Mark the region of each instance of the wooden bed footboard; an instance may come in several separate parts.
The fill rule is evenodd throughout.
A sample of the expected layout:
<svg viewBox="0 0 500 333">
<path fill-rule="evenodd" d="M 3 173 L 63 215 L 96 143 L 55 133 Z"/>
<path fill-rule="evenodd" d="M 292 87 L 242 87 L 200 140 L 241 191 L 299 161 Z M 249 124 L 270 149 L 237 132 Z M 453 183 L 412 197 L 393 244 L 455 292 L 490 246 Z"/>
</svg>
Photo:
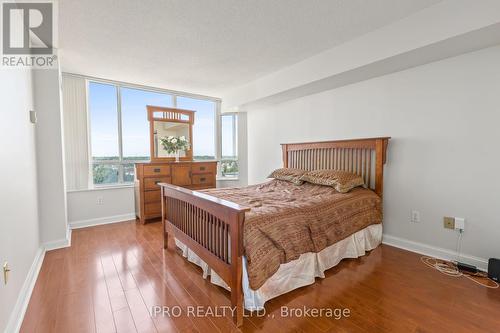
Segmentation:
<svg viewBox="0 0 500 333">
<path fill-rule="evenodd" d="M 231 304 L 234 310 L 233 320 L 237 326 L 241 326 L 243 321 L 242 259 L 243 251 L 243 225 L 246 211 L 251 209 L 228 201 L 220 199 L 198 192 L 164 183 L 160 183 L 161 188 L 162 218 L 164 237 L 164 248 L 168 248 L 168 233 L 172 232 L 173 236 L 186 245 L 213 269 L 231 287 Z"/>
</svg>

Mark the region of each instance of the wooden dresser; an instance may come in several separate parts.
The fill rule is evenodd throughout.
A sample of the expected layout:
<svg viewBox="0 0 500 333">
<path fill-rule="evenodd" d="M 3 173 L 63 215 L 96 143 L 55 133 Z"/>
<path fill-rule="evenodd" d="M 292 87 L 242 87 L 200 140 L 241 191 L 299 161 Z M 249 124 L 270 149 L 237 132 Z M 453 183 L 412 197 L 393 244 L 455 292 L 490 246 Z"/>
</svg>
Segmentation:
<svg viewBox="0 0 500 333">
<path fill-rule="evenodd" d="M 191 189 L 195 190 L 212 188 L 216 188 L 216 179 L 217 161 L 185 161 L 173 162 L 159 162 L 137 163 L 135 166 L 135 204 L 136 216 L 143 225 L 150 219 L 161 217 L 161 199 L 159 183 L 169 183 Z"/>
</svg>

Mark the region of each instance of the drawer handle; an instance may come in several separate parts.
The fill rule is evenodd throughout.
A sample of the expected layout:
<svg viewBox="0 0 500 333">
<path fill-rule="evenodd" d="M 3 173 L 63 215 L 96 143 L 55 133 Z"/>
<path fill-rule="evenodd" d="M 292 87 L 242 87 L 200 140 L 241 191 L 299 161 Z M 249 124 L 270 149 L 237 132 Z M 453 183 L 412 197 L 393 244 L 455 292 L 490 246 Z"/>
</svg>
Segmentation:
<svg viewBox="0 0 500 333">
<path fill-rule="evenodd" d="M 158 173 L 162 170 L 159 168 L 155 168 L 154 171 L 156 173 Z"/>
<path fill-rule="evenodd" d="M 202 165 L 200 168 L 200 171 L 204 171 L 205 169 L 204 165 L 203 167 Z"/>
<path fill-rule="evenodd" d="M 155 180 L 155 185 L 157 185 L 162 181 L 158 180 L 156 182 Z"/>
<path fill-rule="evenodd" d="M 201 183 L 202 182 L 206 181 L 206 179 L 207 178 L 203 177 L 201 178 L 200 179 Z"/>
</svg>

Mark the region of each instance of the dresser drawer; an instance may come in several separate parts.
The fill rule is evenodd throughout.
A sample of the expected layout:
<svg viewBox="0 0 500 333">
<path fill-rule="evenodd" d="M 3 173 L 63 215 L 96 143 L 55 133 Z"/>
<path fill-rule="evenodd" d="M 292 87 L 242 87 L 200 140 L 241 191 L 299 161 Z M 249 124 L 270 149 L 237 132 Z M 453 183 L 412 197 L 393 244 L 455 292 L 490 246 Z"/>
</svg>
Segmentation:
<svg viewBox="0 0 500 333">
<path fill-rule="evenodd" d="M 172 183 L 173 185 L 182 186 L 187 186 L 191 185 L 192 180 L 191 179 L 191 165 L 189 164 L 179 164 L 181 165 L 176 165 L 172 166 Z"/>
<path fill-rule="evenodd" d="M 156 184 L 161 183 L 170 183 L 170 177 L 156 177 L 152 178 L 144 178 L 144 189 L 147 191 L 158 190 L 161 188 Z"/>
<path fill-rule="evenodd" d="M 149 166 L 144 166 L 143 169 L 144 176 L 169 176 L 170 174 L 170 166 L 168 165 L 147 165 Z"/>
<path fill-rule="evenodd" d="M 147 203 L 157 203 L 161 202 L 161 194 L 160 190 L 155 190 L 153 191 L 148 191 L 144 192 L 144 202 Z"/>
<path fill-rule="evenodd" d="M 192 184 L 195 185 L 209 185 L 214 183 L 214 174 L 193 174 L 192 177 Z"/>
<path fill-rule="evenodd" d="M 212 160 L 194 161 L 183 160 L 179 162 L 168 161 L 157 161 L 135 164 L 136 171 L 136 178 L 134 184 L 135 207 L 136 215 L 142 224 L 146 223 L 150 219 L 155 219 L 161 216 L 161 189 L 158 183 L 163 183 L 175 185 L 194 190 L 199 190 L 217 187 L 216 186 L 217 161 Z"/>
<path fill-rule="evenodd" d="M 154 215 L 160 215 L 161 217 L 161 203 L 159 202 L 157 203 L 147 203 L 144 205 L 145 209 L 145 215 L 149 215 L 147 216 Z"/>
<path fill-rule="evenodd" d="M 211 173 L 215 174 L 216 172 L 216 163 L 193 163 L 192 166 L 192 173 L 194 174 L 207 173 Z"/>
</svg>

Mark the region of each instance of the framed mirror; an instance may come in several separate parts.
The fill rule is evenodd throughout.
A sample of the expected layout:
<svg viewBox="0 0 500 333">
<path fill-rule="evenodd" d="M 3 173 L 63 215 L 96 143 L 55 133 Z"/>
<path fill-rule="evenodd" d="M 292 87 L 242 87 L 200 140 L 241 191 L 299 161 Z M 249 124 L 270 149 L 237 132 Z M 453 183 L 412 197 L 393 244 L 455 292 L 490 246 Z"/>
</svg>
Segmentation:
<svg viewBox="0 0 500 333">
<path fill-rule="evenodd" d="M 195 111 L 172 108 L 153 106 L 147 105 L 148 118 L 150 125 L 150 145 L 151 161 L 155 162 L 166 161 L 192 161 L 192 130 L 194 122 L 194 115 Z M 174 150 L 179 147 L 182 147 L 175 152 Z"/>
</svg>

